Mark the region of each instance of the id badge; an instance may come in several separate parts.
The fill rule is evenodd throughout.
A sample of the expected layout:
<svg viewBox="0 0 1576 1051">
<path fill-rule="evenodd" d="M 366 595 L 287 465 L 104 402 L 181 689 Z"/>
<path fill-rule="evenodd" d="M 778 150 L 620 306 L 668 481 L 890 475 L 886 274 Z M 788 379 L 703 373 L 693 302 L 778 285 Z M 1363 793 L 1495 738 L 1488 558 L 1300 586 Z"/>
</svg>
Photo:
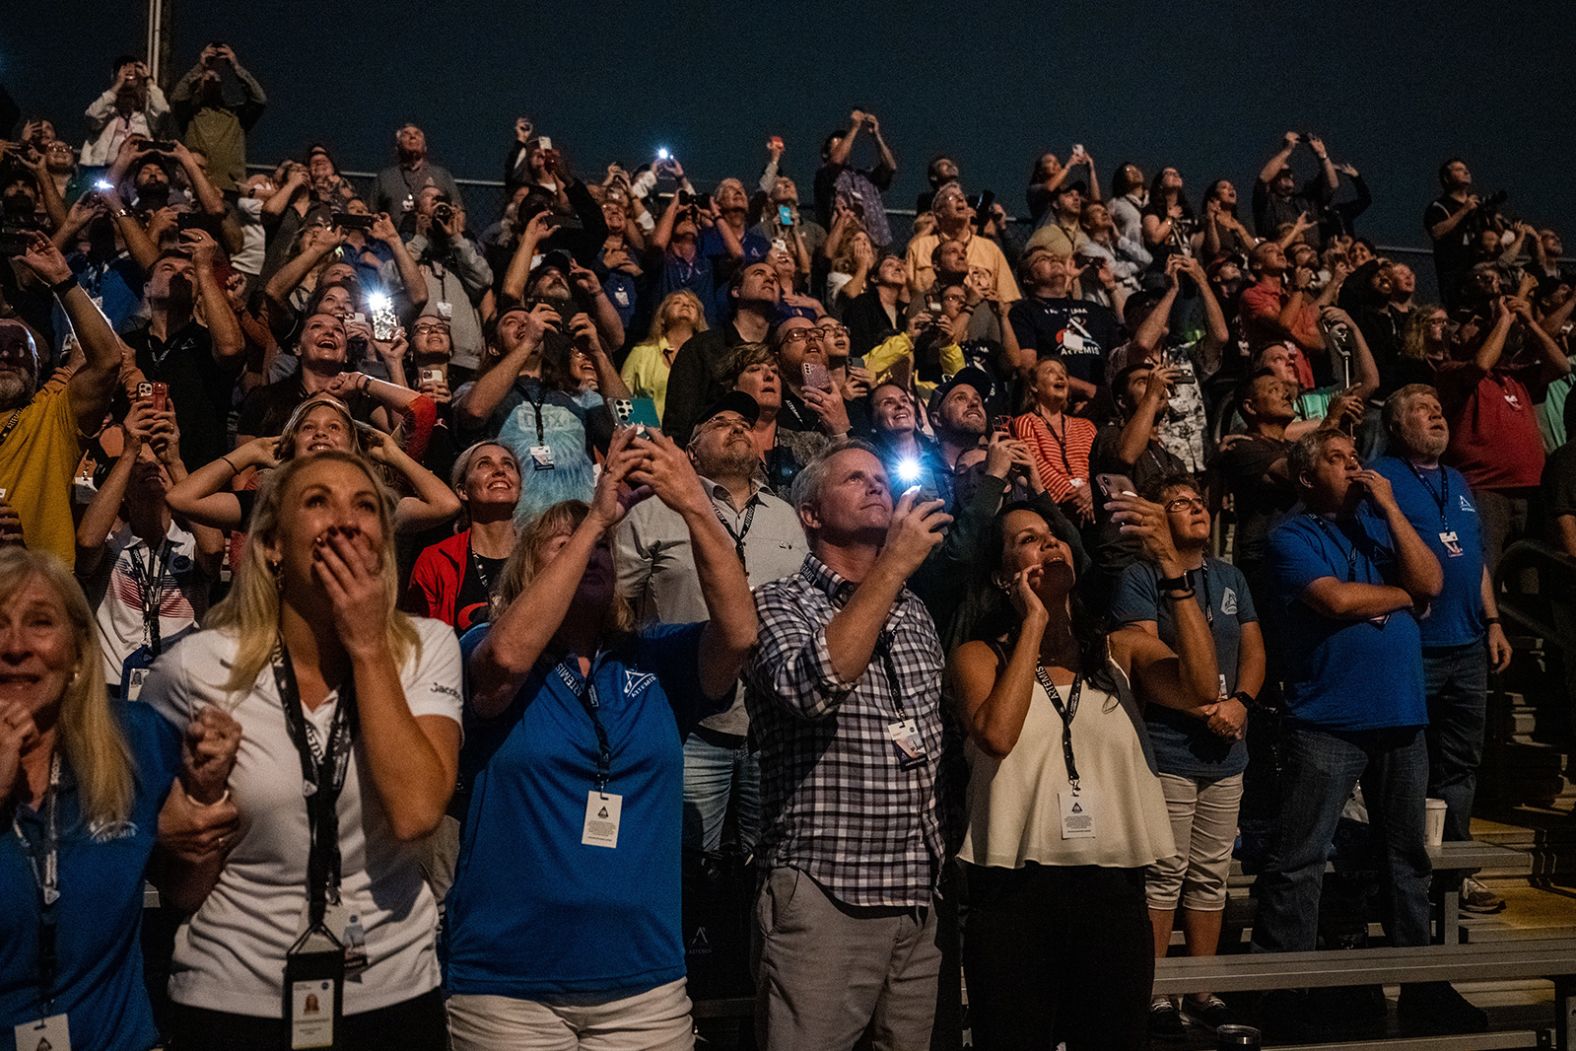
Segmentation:
<svg viewBox="0 0 1576 1051">
<path fill-rule="evenodd" d="M 1067 790 L 1058 793 L 1061 831 L 1061 837 L 1065 839 L 1092 838 L 1096 836 L 1094 819 L 1089 798 L 1084 793 Z"/>
<path fill-rule="evenodd" d="M 582 845 L 616 849 L 621 819 L 622 797 L 616 794 L 606 793 L 594 789 L 588 792 L 582 839 Z"/>
<path fill-rule="evenodd" d="M 907 770 L 923 765 L 927 756 L 915 722 L 911 717 L 889 723 L 888 733 L 897 751 L 900 769 Z"/>
<path fill-rule="evenodd" d="M 120 690 L 122 701 L 139 701 L 144 682 L 149 673 L 153 660 L 147 647 L 143 646 L 132 652 L 123 663 Z"/>
<path fill-rule="evenodd" d="M 1465 553 L 1460 544 L 1457 532 L 1453 530 L 1444 530 L 1437 534 L 1449 558 L 1463 557 Z"/>
<path fill-rule="evenodd" d="M 529 455 L 535 470 L 554 470 L 555 464 L 551 447 L 546 445 L 535 445 L 530 448 Z"/>
<path fill-rule="evenodd" d="M 350 914 L 342 902 L 327 905 L 324 920 L 324 927 L 337 938 L 343 948 L 344 960 L 344 973 L 347 980 L 356 981 L 369 964 L 365 929 L 358 914 Z"/>
<path fill-rule="evenodd" d="M 338 1026 L 342 1016 L 342 998 L 345 969 L 345 949 L 325 930 L 317 928 L 301 938 L 287 955 L 284 978 L 285 1016 L 292 1049 L 335 1048 Z"/>
<path fill-rule="evenodd" d="M 71 1051 L 68 1016 L 62 1013 L 13 1026 L 16 1051 Z"/>
</svg>

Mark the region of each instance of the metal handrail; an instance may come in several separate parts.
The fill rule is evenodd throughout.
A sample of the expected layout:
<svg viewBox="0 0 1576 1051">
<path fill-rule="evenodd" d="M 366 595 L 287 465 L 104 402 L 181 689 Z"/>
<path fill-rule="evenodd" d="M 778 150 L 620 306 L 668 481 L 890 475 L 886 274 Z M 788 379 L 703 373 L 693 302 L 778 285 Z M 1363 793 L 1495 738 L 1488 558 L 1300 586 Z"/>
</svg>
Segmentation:
<svg viewBox="0 0 1576 1051">
<path fill-rule="evenodd" d="M 1383 255 L 1406 255 L 1422 257 L 1432 257 L 1432 249 L 1427 247 L 1379 244 L 1374 247 Z M 455 177 L 455 183 L 463 189 L 469 187 L 488 190 L 503 190 L 507 186 L 502 180 Z M 371 171 L 357 171 L 340 169 L 339 174 L 341 178 L 374 181 L 378 173 Z M 913 219 L 919 214 L 914 209 L 890 207 L 883 209 L 887 215 Z M 247 171 L 270 173 L 274 170 L 275 164 L 247 163 Z M 1008 215 L 1007 219 L 1011 223 L 1025 225 L 1035 222 L 1031 217 Z M 1562 258 L 1562 262 L 1576 262 L 1576 257 Z M 707 180 L 698 180 L 697 185 L 708 182 Z"/>
<path fill-rule="evenodd" d="M 1542 541 L 1522 540 L 1511 544 L 1503 553 L 1494 574 L 1494 586 L 1499 598 L 1500 615 L 1533 634 L 1566 650 L 1576 644 L 1576 640 L 1563 639 L 1553 622 L 1546 615 L 1546 600 L 1534 607 L 1534 597 L 1506 586 L 1530 568 L 1540 573 L 1539 596 L 1558 595 L 1576 595 L 1576 559 Z"/>
</svg>

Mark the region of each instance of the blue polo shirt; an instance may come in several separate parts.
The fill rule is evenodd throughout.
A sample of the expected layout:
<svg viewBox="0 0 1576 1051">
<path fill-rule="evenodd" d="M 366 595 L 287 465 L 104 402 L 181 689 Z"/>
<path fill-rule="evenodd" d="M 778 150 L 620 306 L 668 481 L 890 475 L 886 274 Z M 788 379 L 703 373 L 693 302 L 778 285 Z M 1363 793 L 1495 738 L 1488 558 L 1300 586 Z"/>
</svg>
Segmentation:
<svg viewBox="0 0 1576 1051">
<path fill-rule="evenodd" d="M 681 933 L 680 852 L 684 737 L 699 719 L 727 707 L 733 696 L 704 701 L 698 673 L 699 645 L 704 623 L 652 626 L 630 636 L 626 645 L 596 654 L 591 674 L 611 752 L 611 777 L 606 790 L 623 798 L 616 848 L 583 844 L 588 795 L 596 789 L 598 743 L 592 722 L 566 678 L 580 685 L 576 661 L 539 662 L 510 708 L 496 720 L 468 722 L 463 767 L 472 790 L 453 886 L 447 899 L 447 988 L 451 994 L 528 998 L 581 993 L 632 995 L 684 977 L 685 961 Z M 461 648 L 468 658 L 492 625 L 480 625 L 463 636 Z"/>
<path fill-rule="evenodd" d="M 1481 587 L 1484 559 L 1480 520 L 1469 485 L 1460 472 L 1451 467 L 1416 468 L 1396 456 L 1381 457 L 1371 467 L 1389 480 L 1402 513 L 1439 560 L 1444 573 L 1444 588 L 1419 626 L 1424 647 L 1455 647 L 1481 642 L 1486 632 Z M 1448 544 L 1441 534 L 1455 536 Z"/>
<path fill-rule="evenodd" d="M 1352 621 L 1325 617 L 1301 600 L 1307 585 L 1322 577 L 1380 585 L 1394 585 L 1397 580 L 1397 559 L 1388 526 L 1364 508 L 1352 517 L 1331 522 L 1305 513 L 1287 520 L 1269 534 L 1267 561 L 1274 591 L 1260 599 L 1284 605 L 1285 699 L 1289 720 L 1330 730 L 1351 731 L 1427 725 L 1418 619 L 1406 608 L 1377 619 Z"/>
<path fill-rule="evenodd" d="M 135 792 L 127 822 L 102 828 L 83 823 L 76 780 L 68 764 L 64 764 L 58 805 L 60 898 L 56 906 L 58 962 L 51 1007 L 43 1007 L 37 980 L 37 942 L 41 907 L 39 891 L 24 847 L 9 827 L 0 840 L 0 1050 L 14 1048 L 14 1027 L 50 1014 L 67 1013 L 72 1048 L 96 1051 L 146 1051 L 158 1038 L 144 985 L 140 930 L 143 908 L 144 872 L 156 838 L 158 814 L 179 768 L 179 744 L 175 731 L 148 706 L 113 701 L 110 706 L 123 729 L 135 769 Z M 16 818 L 31 842 L 42 848 L 45 816 L 23 809 Z"/>
<path fill-rule="evenodd" d="M 1225 739 L 1209 730 L 1206 721 L 1179 710 L 1152 703 L 1145 708 L 1145 720 L 1159 771 L 1179 776 L 1215 780 L 1243 772 L 1249 759 L 1245 742 Z M 1189 571 L 1187 577 L 1195 592 L 1195 600 L 1204 611 L 1213 638 L 1222 682 L 1222 693 L 1228 696 L 1238 690 L 1237 677 L 1243 624 L 1256 623 L 1258 619 L 1245 577 L 1234 565 L 1209 556 L 1201 569 Z M 1177 644 L 1176 625 L 1169 603 L 1161 601 L 1158 586 L 1159 572 L 1153 564 L 1143 560 L 1128 566 L 1119 578 L 1111 602 L 1111 619 L 1114 624 L 1155 621 L 1159 638 L 1174 650 Z"/>
</svg>

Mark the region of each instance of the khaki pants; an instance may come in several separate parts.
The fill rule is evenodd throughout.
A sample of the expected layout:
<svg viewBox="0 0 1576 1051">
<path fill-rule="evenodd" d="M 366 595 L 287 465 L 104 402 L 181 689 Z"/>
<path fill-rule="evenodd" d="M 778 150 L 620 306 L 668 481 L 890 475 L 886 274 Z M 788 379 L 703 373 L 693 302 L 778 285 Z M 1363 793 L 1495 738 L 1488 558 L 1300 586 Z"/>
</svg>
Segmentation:
<svg viewBox="0 0 1576 1051">
<path fill-rule="evenodd" d="M 924 1051 L 930 1047 L 941 955 L 937 942 L 937 918 L 933 908 L 856 908 L 833 900 L 806 874 L 794 869 L 772 869 L 757 897 L 752 945 L 755 974 L 757 1043 L 765 1051 L 847 1051 L 870 1027 L 875 1051 Z"/>
<path fill-rule="evenodd" d="M 629 997 L 611 999 L 588 996 L 556 997 L 547 1002 L 488 995 L 456 995 L 447 1000 L 452 1051 L 692 1051 L 695 1044 L 685 981 L 681 979 Z"/>
</svg>

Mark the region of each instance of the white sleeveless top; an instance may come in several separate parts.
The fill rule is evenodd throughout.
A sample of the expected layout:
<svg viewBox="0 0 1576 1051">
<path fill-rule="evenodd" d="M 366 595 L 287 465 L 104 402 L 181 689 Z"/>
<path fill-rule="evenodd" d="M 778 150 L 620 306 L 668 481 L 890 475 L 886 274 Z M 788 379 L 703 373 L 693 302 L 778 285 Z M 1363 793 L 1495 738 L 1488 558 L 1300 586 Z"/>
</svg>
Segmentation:
<svg viewBox="0 0 1576 1051">
<path fill-rule="evenodd" d="M 970 771 L 967 794 L 967 825 L 959 858 L 974 865 L 1018 869 L 1028 862 L 1059 866 L 1143 867 L 1176 853 L 1163 791 L 1148 760 L 1126 676 L 1113 661 L 1107 664 L 1119 687 L 1114 694 L 1084 684 L 1073 726 L 1073 742 L 1081 789 L 1079 800 L 1093 815 L 1095 837 L 1062 839 L 1060 794 L 1070 792 L 1062 748 L 1063 722 L 1036 676 L 1027 714 L 1017 744 L 1003 760 L 985 755 L 970 738 L 964 749 Z M 1068 688 L 1061 686 L 1064 703 Z"/>
</svg>

